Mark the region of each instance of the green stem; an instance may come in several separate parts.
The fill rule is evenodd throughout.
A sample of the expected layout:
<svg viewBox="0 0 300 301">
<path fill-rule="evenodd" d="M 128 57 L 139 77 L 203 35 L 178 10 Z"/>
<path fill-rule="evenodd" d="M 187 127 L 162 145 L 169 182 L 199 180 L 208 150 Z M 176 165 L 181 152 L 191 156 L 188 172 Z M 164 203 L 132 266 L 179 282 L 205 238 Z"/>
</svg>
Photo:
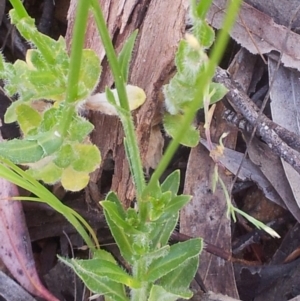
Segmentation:
<svg viewBox="0 0 300 301">
<path fill-rule="evenodd" d="M 84 46 L 84 42 L 86 27 L 88 16 L 89 4 L 84 0 L 79 0 L 77 5 L 75 22 L 74 25 L 74 30 L 72 36 L 71 50 L 70 59 L 70 63 L 66 93 L 66 102 L 71 103 L 75 101 L 78 94 L 78 88 L 80 69 L 82 58 L 82 50 Z"/>
<path fill-rule="evenodd" d="M 121 108 L 122 108 L 128 112 L 130 112 L 127 95 L 123 78 L 116 54 L 109 34 L 101 8 L 97 0 L 90 0 L 94 12 L 94 16 L 98 29 L 106 54 L 114 79 L 117 90 Z M 124 118 L 121 118 L 127 142 L 129 147 L 130 153 L 130 157 L 135 159 L 135 164 L 131 168 L 133 175 L 133 179 L 135 184 L 137 195 L 137 199 L 139 204 L 139 208 L 144 205 L 140 203 L 142 193 L 145 187 L 145 182 L 140 155 L 139 149 L 134 129 L 133 121 L 130 114 Z"/>
<path fill-rule="evenodd" d="M 16 14 L 11 15 L 12 22 L 17 28 L 22 36 L 28 41 L 32 42 L 42 54 L 46 62 L 50 65 L 55 64 L 55 57 L 52 50 L 50 45 L 45 41 L 44 35 L 39 32 L 36 28 L 32 29 L 28 29 L 26 25 L 20 24 L 20 23 L 24 18 L 25 22 L 30 22 L 34 23 L 34 20 L 29 16 L 20 0 L 9 0 L 14 8 L 14 13 Z M 57 70 L 53 70 L 54 74 Z"/>
<path fill-rule="evenodd" d="M 75 105 L 70 104 L 65 106 L 62 112 L 62 117 L 59 121 L 58 129 L 59 133 L 62 137 L 66 137 L 68 133 L 68 130 L 72 121 L 74 115 L 75 109 Z"/>
<path fill-rule="evenodd" d="M 201 0 L 199 4 L 197 4 L 198 1 L 194 0 L 191 1 L 192 11 L 196 10 L 195 9 L 196 5 L 196 3 L 198 8 L 197 17 L 198 15 L 201 19 L 205 19 L 205 17 L 209 9 L 210 8 L 213 1 L 214 0 L 208 0 L 202 1 Z"/>
<path fill-rule="evenodd" d="M 149 281 L 142 281 L 142 286 L 138 289 L 132 289 L 131 294 L 131 301 L 144 301 L 148 300 L 148 295 L 151 284 Z M 132 269 L 134 278 L 140 280 L 144 279 L 147 274 L 147 264 L 144 260 L 140 259 L 134 264 L 134 265 Z"/>
<path fill-rule="evenodd" d="M 227 206 L 227 218 L 230 218 L 230 213 L 233 213 L 232 217 L 233 217 L 234 222 L 236 222 L 235 216 L 234 215 L 234 211 L 232 211 L 232 205 L 231 200 L 229 195 L 228 190 L 224 182 L 220 176 L 219 175 L 218 180 L 221 186 L 224 193 Z"/>
<path fill-rule="evenodd" d="M 29 17 L 29 16 L 22 3 L 20 0 L 10 0 L 11 5 L 13 6 L 20 18 L 20 19 L 22 18 Z"/>
<path fill-rule="evenodd" d="M 185 117 L 180 130 L 171 142 L 166 151 L 157 168 L 153 174 L 148 185 L 150 190 L 159 179 L 164 171 L 167 167 L 175 153 L 179 145 L 180 138 L 184 135 L 192 122 L 193 121 L 198 108 L 199 100 L 210 83 L 214 74 L 216 68 L 222 56 L 225 47 L 229 38 L 228 31 L 229 33 L 235 21 L 242 0 L 237 0 L 235 1 L 229 1 L 229 5 L 226 14 L 225 20 L 223 24 L 222 29 L 219 33 L 211 53 L 211 56 L 207 67 L 200 83 L 195 94 L 197 96 L 191 103 L 188 108 L 186 112 Z"/>
<path fill-rule="evenodd" d="M 61 120 L 58 128 L 60 133 L 63 137 L 66 136 L 68 130 L 72 121 L 72 118 L 75 111 L 74 101 L 77 99 L 80 70 L 82 59 L 82 50 L 84 46 L 84 43 L 86 27 L 88 17 L 89 5 L 85 0 L 80 0 L 77 5 L 76 16 L 74 25 L 74 29 L 72 37 L 71 47 L 70 62 L 67 85 L 66 90 L 66 104 L 63 110 L 62 114 L 63 118 Z"/>
<path fill-rule="evenodd" d="M 108 31 L 101 7 L 98 0 L 90 0 L 91 5 L 94 11 L 94 16 L 98 29 L 106 54 L 109 63 L 115 82 L 116 87 L 117 89 L 121 107 L 127 111 L 130 111 L 129 108 L 128 100 L 124 81 L 115 51 Z"/>
</svg>

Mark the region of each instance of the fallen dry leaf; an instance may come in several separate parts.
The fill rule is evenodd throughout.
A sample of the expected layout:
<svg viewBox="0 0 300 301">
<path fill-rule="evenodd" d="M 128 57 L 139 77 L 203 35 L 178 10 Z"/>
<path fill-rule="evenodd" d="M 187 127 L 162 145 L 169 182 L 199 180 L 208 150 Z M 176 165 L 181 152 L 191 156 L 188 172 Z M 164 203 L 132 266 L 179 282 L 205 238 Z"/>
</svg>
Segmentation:
<svg viewBox="0 0 300 301">
<path fill-rule="evenodd" d="M 7 198 L 18 196 L 18 190 L 15 185 L 1 178 L 0 179 L 0 235 L 1 239 L 0 254 L 0 258 L 15 278 L 26 290 L 35 295 L 43 298 L 49 301 L 58 301 L 41 283 L 36 270 L 31 247 L 31 243 L 25 221 L 24 214 L 22 208 L 22 204 L 18 201 L 7 200 Z"/>
<path fill-rule="evenodd" d="M 19 300 L 26 301 L 36 301 L 36 300 L 20 286 L 14 281 L 10 278 L 4 273 L 0 271 L 0 296 L 4 298 L 5 300 L 14 301 L 21 301 Z"/>
<path fill-rule="evenodd" d="M 292 18 L 292 29 L 299 29 L 300 25 L 300 21 L 299 14 L 300 16 L 299 7 L 299 0 L 274 0 L 270 1 L 252 0 L 246 0 L 244 1 L 253 6 L 259 10 L 272 17 L 276 23 L 286 26 L 289 26 Z M 296 13 L 296 16 L 293 15 Z"/>
<path fill-rule="evenodd" d="M 290 131 L 296 134 L 300 134 L 300 122 L 299 118 L 300 110 L 299 106 L 300 104 L 300 99 L 299 72 L 294 70 L 290 70 L 281 66 L 277 69 L 277 63 L 269 58 L 269 77 L 271 81 L 275 75 L 275 77 L 270 94 L 272 100 L 270 104 L 271 108 L 273 121 Z M 298 206 L 300 209 L 300 176 L 298 172 L 286 162 L 282 160 L 283 167 Z"/>
<path fill-rule="evenodd" d="M 250 145 L 248 142 L 251 136 L 246 134 L 244 136 L 247 143 L 248 149 L 248 153 L 251 160 L 261 171 L 271 184 L 273 190 L 275 190 L 281 198 L 281 202 L 285 203 L 283 207 L 288 209 L 296 219 L 296 220 L 300 221 L 300 210 L 287 179 L 287 178 L 279 157 L 275 155 L 269 147 L 258 139 L 254 138 Z M 269 194 L 265 194 L 267 198 Z"/>
<path fill-rule="evenodd" d="M 259 167 L 253 163 L 248 159 L 243 159 L 244 155 L 245 154 L 230 149 L 228 148 L 224 148 L 224 155 L 219 158 L 219 162 L 227 169 L 235 175 L 237 172 L 243 160 L 243 163 L 238 174 L 238 178 L 243 181 L 250 180 L 256 183 L 264 193 L 267 198 L 277 204 L 284 208 L 286 207 L 282 200 L 276 191 L 268 180 L 264 175 Z M 208 149 L 208 145 L 205 139 L 201 139 L 201 143 Z M 300 219 L 300 212 L 299 217 Z"/>
<path fill-rule="evenodd" d="M 288 28 L 284 26 L 275 23 L 273 19 L 269 16 L 251 6 L 246 3 L 243 3 L 235 25 L 230 34 L 233 39 L 254 54 L 269 54 L 273 51 L 279 52 L 283 51 L 282 62 L 285 66 L 300 70 L 300 53 L 297 45 L 300 45 L 300 35 L 288 30 Z M 220 30 L 226 12 L 227 0 L 214 0 L 207 16 L 208 22 L 214 27 Z"/>
</svg>

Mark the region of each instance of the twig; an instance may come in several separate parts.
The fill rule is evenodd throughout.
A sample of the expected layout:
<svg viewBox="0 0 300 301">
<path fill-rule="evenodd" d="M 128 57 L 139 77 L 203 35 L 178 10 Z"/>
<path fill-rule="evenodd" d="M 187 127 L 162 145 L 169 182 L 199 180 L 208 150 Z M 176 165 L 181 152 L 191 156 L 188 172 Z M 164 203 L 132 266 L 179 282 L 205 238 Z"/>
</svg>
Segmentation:
<svg viewBox="0 0 300 301">
<path fill-rule="evenodd" d="M 268 101 L 271 91 L 273 84 L 274 84 L 277 72 L 279 69 L 281 60 L 283 56 L 289 35 L 290 34 L 292 25 L 300 9 L 300 4 L 290 19 L 288 30 L 285 36 L 280 53 L 275 72 L 270 80 L 270 84 L 269 89 L 263 101 L 261 108 L 259 109 L 257 118 L 255 120 L 254 124 L 252 124 L 253 128 L 250 138 L 247 145 L 250 145 L 254 136 L 257 131 L 259 125 L 264 123 L 260 121 L 263 114 L 263 111 Z M 298 166 L 300 165 L 294 160 L 298 161 L 296 154 L 291 158 L 291 162 L 287 161 L 291 157 L 286 157 L 287 152 L 285 150 L 282 154 L 281 151 L 279 143 L 283 145 L 282 141 L 280 142 L 277 136 L 273 134 L 270 141 L 264 140 L 271 146 L 276 146 L 274 147 L 278 149 L 274 151 L 279 155 L 287 162 L 292 165 L 299 174 Z M 230 190 L 232 191 L 234 185 L 237 179 L 242 166 L 242 164 L 246 157 L 248 153 L 248 148 L 247 148 L 243 157 L 242 161 L 238 170 L 234 177 Z M 269 142 L 274 141 L 274 145 Z"/>
<path fill-rule="evenodd" d="M 283 141 L 287 143 L 288 146 L 294 149 L 299 152 L 300 152 L 300 137 L 296 134 L 294 132 L 290 132 L 290 131 L 275 123 L 269 119 L 264 115 L 262 115 L 261 119 L 270 129 L 274 130 Z M 244 117 L 240 115 L 236 115 L 233 111 L 227 109 L 224 113 L 226 120 L 235 125 L 240 129 L 247 132 L 252 132 L 253 128 L 253 127 Z M 257 106 L 255 104 L 253 107 L 253 101 L 249 104 L 254 110 L 258 110 Z"/>
<path fill-rule="evenodd" d="M 272 150 L 284 160 L 288 163 L 300 174 L 300 154 L 294 149 L 300 149 L 300 140 L 298 136 L 277 125 L 269 119 L 263 114 L 259 115 L 259 110 L 247 95 L 240 89 L 239 89 L 237 84 L 230 79 L 225 70 L 218 68 L 214 78 L 216 82 L 224 84 L 229 91 L 227 95 L 227 99 L 234 108 L 243 115 L 246 120 L 254 127 L 256 126 L 256 131 Z M 260 122 L 256 123 L 259 117 Z M 294 148 L 289 147 L 288 144 Z"/>
</svg>

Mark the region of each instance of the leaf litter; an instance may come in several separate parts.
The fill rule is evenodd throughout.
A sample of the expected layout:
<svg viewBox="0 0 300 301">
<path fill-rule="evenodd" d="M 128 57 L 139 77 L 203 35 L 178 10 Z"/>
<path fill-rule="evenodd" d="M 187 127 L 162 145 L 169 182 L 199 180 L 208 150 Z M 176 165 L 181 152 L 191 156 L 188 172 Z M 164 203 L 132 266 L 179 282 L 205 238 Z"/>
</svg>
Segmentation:
<svg viewBox="0 0 300 301">
<path fill-rule="evenodd" d="M 245 300 L 250 299 L 250 290 L 252 295 L 252 299 L 259 300 L 263 297 L 267 300 L 289 300 L 298 295 L 298 291 L 290 289 L 293 277 L 298 280 L 298 276 L 292 266 L 298 267 L 298 260 L 289 265 L 282 265 L 284 259 L 296 249 L 299 242 L 298 225 L 286 218 L 287 229 L 282 229 L 284 238 L 281 245 L 277 243 L 271 252 L 266 251 L 267 245 L 272 244 L 269 238 L 260 233 L 256 249 L 252 246 L 250 251 L 242 251 L 239 255 L 244 261 L 241 269 L 235 269 L 237 265 L 203 252 L 200 267 L 200 273 L 209 290 Z M 191 151 L 188 161 L 185 183 L 185 192 L 194 194 L 193 204 L 182 211 L 180 230 L 193 236 L 202 236 L 221 248 L 231 252 L 231 239 L 238 240 L 246 233 L 252 235 L 252 229 L 243 224 L 242 219 L 234 227 L 232 236 L 231 222 L 226 218 L 226 209 L 223 192 L 219 187 L 213 195 L 211 188 L 213 165 L 204 147 L 200 145 Z M 248 146 L 249 158 L 247 162 L 253 167 L 242 167 L 240 177 L 244 177 L 253 181 L 265 192 L 265 196 L 286 208 L 299 220 L 299 208 L 296 203 L 297 195 L 291 195 L 291 188 L 283 178 L 284 172 L 277 159 L 272 159 L 266 148 L 263 152 L 259 147 L 260 141 Z M 244 3 L 240 19 L 232 34 L 233 39 L 254 54 L 269 54 L 273 51 L 281 51 L 286 36 L 289 31 L 287 27 L 275 24 L 272 18 Z M 218 135 L 225 131 L 232 132 L 226 143 L 223 165 L 232 172 L 223 171 L 221 176 L 230 189 L 232 178 L 232 173 L 236 174 L 236 166 L 241 160 L 241 154 L 232 149 L 241 148 L 242 143 L 236 129 L 220 121 L 225 109 L 219 104 L 211 131 L 216 143 Z M 36 212 L 44 212 L 45 224 L 41 223 L 35 226 L 31 223 L 29 231 L 34 239 L 46 240 L 55 232 L 59 236 L 59 229 L 68 227 L 67 223 L 59 219 L 55 213 L 44 209 Z M 290 32 L 282 58 L 283 65 L 300 70 L 300 58 L 295 45 L 299 45 L 299 37 L 297 33 Z M 246 59 L 238 62 L 237 70 L 242 70 L 235 80 L 240 82 L 246 92 L 252 84 L 252 92 L 257 90 L 262 78 L 253 84 L 254 79 L 250 76 L 257 71 Z M 219 14 L 223 13 L 222 6 L 225 2 L 220 0 L 215 0 L 213 9 L 209 17 L 212 25 L 218 28 Z M 89 213 L 87 219 L 93 222 L 96 227 L 104 229 L 105 225 L 94 217 L 102 215 L 90 204 L 90 208 L 95 214 Z M 262 259 L 262 263 L 256 268 L 249 267 L 249 263 L 255 263 L 252 256 L 249 261 L 248 255 L 258 254 L 255 259 Z M 278 82 L 280 91 L 289 90 L 290 80 L 282 80 Z M 70 251 L 65 239 L 60 235 L 60 242 L 64 255 Z M 67 229 L 75 246 L 80 246 L 80 242 L 74 237 L 74 229 Z M 282 280 L 282 272 L 292 276 L 285 278 L 285 285 L 278 285 Z M 261 288 L 257 291 L 251 288 L 251 279 Z M 242 78 L 240 74 L 252 67 L 248 74 L 248 78 Z M 245 290 L 241 290 L 239 279 L 248 285 Z M 33 219 L 33 215 L 27 210 L 28 225 Z M 282 286 L 282 291 L 275 296 L 274 289 Z M 271 160 L 265 168 L 267 160 L 263 158 L 262 153 Z M 187 163 L 180 159 L 178 164 L 182 167 Z M 39 249 L 46 250 L 45 245 L 39 244 Z M 274 71 L 278 72 L 274 68 L 270 71 L 270 79 Z M 283 74 L 290 71 L 282 67 Z M 285 120 L 290 120 L 290 115 L 286 115 Z M 269 291 L 266 283 L 272 284 Z M 277 107 L 281 113 L 281 106 L 273 104 Z M 270 255 L 271 260 L 262 258 Z M 219 300 L 223 300 L 224 296 L 218 296 Z M 292 96 L 296 92 L 292 89 Z M 248 37 L 251 32 L 253 37 Z M 170 167 L 176 168 L 176 164 Z M 284 254 L 279 258 L 278 254 Z M 273 67 L 270 62 L 269 68 Z M 259 250 L 263 255 L 259 255 Z"/>
<path fill-rule="evenodd" d="M 265 7 L 264 12 L 260 11 L 248 4 L 244 3 L 237 23 L 230 36 L 239 44 L 252 54 L 270 57 L 261 59 L 261 65 L 268 64 L 268 68 L 264 67 L 264 75 L 257 79 L 253 77 L 252 81 L 256 81 L 255 85 L 251 84 L 245 88 L 245 80 L 243 76 L 233 79 L 237 82 L 236 89 L 247 93 L 251 96 L 263 85 L 270 86 L 271 106 L 270 104 L 260 117 L 259 107 L 253 106 L 253 110 L 238 110 L 243 106 L 238 106 L 229 99 L 225 102 L 230 109 L 234 108 L 238 115 L 237 119 L 245 124 L 250 123 L 252 127 L 249 133 L 243 129 L 244 145 L 238 142 L 237 147 L 247 149 L 248 157 L 244 160 L 245 166 L 240 169 L 240 178 L 244 175 L 250 160 L 260 172 L 251 171 L 257 176 L 261 173 L 264 180 L 258 181 L 257 186 L 263 190 L 267 187 L 263 184 L 265 179 L 272 186 L 272 190 L 276 195 L 275 202 L 288 209 L 282 213 L 282 217 L 275 216 L 275 209 L 266 209 L 271 212 L 259 212 L 262 217 L 274 213 L 272 226 L 279 229 L 285 239 L 276 243 L 269 240 L 260 233 L 258 241 L 253 239 L 256 231 L 249 229 L 239 221 L 233 233 L 233 239 L 241 244 L 244 243 L 247 248 L 239 254 L 243 260 L 234 264 L 235 277 L 240 299 L 245 300 L 291 300 L 299 295 L 298 291 L 291 289 L 299 279 L 298 271 L 298 223 L 292 218 L 291 213 L 299 222 L 299 197 L 298 193 L 299 185 L 299 174 L 287 162 L 279 160 L 278 155 L 285 159 L 283 152 L 291 150 L 297 157 L 299 149 L 293 144 L 299 137 L 298 107 L 297 103 L 299 98 L 297 70 L 292 70 L 287 68 L 299 69 L 299 53 L 296 49 L 299 42 L 296 25 L 300 18 L 295 18 L 295 23 L 291 27 L 297 32 L 292 32 L 289 27 L 293 16 L 298 12 L 299 3 L 294 1 L 287 3 L 276 1 L 264 3 L 250 0 L 247 3 L 255 3 L 257 7 Z M 215 0 L 209 15 L 209 21 L 215 28 L 220 28 L 225 1 Z M 225 159 L 227 150 L 225 147 L 223 162 L 224 166 L 235 174 L 234 166 L 235 162 L 239 161 L 240 153 L 233 153 Z M 264 126 L 262 122 L 266 118 L 271 118 L 275 124 L 270 123 L 270 133 L 275 129 L 279 136 L 273 136 L 265 137 L 261 125 Z M 251 59 L 238 60 L 240 69 L 247 72 Z M 276 155 L 272 154 L 277 146 L 271 143 L 274 137 L 278 137 L 276 141 L 284 143 L 289 147 L 278 148 Z M 257 130 L 258 137 L 250 140 L 251 132 L 256 125 L 259 130 Z M 273 54 L 281 53 L 281 66 L 277 67 L 278 55 Z M 276 9 L 281 5 L 285 5 L 284 11 Z M 285 263 L 286 258 L 292 259 L 292 264 Z M 272 200 L 272 194 L 265 193 L 265 196 Z M 283 127 L 282 131 L 278 131 L 277 124 Z M 249 246 L 246 242 L 250 237 L 252 242 Z M 238 196 L 234 195 L 234 201 L 239 202 Z M 231 97 L 236 96 L 232 89 Z M 249 98 L 243 103 L 248 103 Z M 277 25 L 272 18 L 276 19 Z M 245 230 L 248 234 L 244 236 Z M 269 12 L 273 17 L 268 16 Z M 233 161 L 232 157 L 237 156 Z"/>
</svg>

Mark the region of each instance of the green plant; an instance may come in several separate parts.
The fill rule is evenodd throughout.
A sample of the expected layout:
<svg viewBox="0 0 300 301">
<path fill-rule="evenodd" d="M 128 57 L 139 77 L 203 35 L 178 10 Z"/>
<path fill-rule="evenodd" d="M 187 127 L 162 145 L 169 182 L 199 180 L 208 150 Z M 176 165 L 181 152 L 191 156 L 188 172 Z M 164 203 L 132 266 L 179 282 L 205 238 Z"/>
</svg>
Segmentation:
<svg viewBox="0 0 300 301">
<path fill-rule="evenodd" d="M 180 132 L 183 123 L 196 111 L 203 108 L 205 115 L 205 132 L 212 158 L 216 162 L 214 175 L 213 192 L 218 183 L 222 186 L 227 204 L 227 213 L 228 219 L 231 215 L 234 221 L 236 221 L 235 213 L 241 214 L 258 228 L 263 229 L 272 236 L 279 237 L 279 235 L 273 230 L 232 205 L 231 200 L 226 187 L 223 181 L 218 174 L 219 163 L 218 156 L 222 156 L 223 145 L 221 140 L 225 137 L 226 133 L 220 138 L 220 146 L 215 149 L 211 143 L 209 127 L 211 119 L 213 115 L 214 104 L 209 111 L 209 106 L 215 103 L 221 99 L 226 95 L 227 90 L 223 85 L 206 80 L 212 76 L 211 72 L 218 62 L 219 50 L 222 48 L 215 44 L 210 60 L 208 58 L 205 51 L 212 46 L 215 39 L 215 33 L 205 20 L 205 13 L 210 1 L 204 1 L 198 5 L 192 0 L 192 7 L 190 15 L 193 22 L 193 34 L 187 34 L 186 39 L 181 41 L 179 45 L 175 60 L 177 72 L 168 85 L 164 86 L 164 92 L 167 112 L 164 116 L 164 127 L 167 133 L 181 144 L 191 147 L 195 146 L 199 143 L 200 137 L 199 131 L 190 123 L 187 123 L 185 135 L 180 136 L 176 134 Z M 232 25 L 233 19 L 228 18 L 224 23 L 223 29 L 218 40 L 221 41 L 227 37 L 223 35 Z M 238 1 L 232 5 L 232 15 L 236 14 L 239 7 Z"/>
<path fill-rule="evenodd" d="M 165 90 L 168 112 L 164 119 L 165 129 L 174 138 L 147 185 L 146 184 L 130 111 L 143 103 L 145 96 L 141 89 L 127 85 L 128 69 L 132 50 L 137 32 L 133 33 L 117 57 L 107 30 L 101 9 L 97 0 L 78 0 L 70 58 L 68 55 L 63 38 L 55 41 L 39 33 L 19 0 L 10 0 L 14 7 L 10 13 L 12 21 L 17 27 L 21 34 L 37 48 L 28 52 L 26 62 L 18 61 L 14 64 L 6 63 L 1 55 L 0 62 L 0 76 L 6 80 L 5 88 L 8 95 L 18 94 L 19 98 L 11 106 L 4 117 L 6 122 L 18 121 L 24 135 L 23 139 L 16 139 L 0 144 L 0 155 L 7 157 L 2 160 L 2 168 L 6 168 L 1 176 L 35 193 L 38 198 L 21 198 L 35 201 L 42 199 L 67 217 L 75 227 L 80 222 L 80 232 L 93 252 L 93 258 L 89 260 L 60 259 L 75 270 L 92 292 L 106 296 L 106 300 L 175 300 L 179 298 L 189 299 L 192 295 L 188 287 L 198 267 L 199 255 L 202 249 L 202 240 L 197 238 L 170 246 L 168 241 L 178 221 L 180 209 L 192 198 L 186 195 L 178 195 L 180 172 L 175 171 L 160 185 L 159 178 L 171 159 L 179 143 L 193 146 L 198 143 L 199 135 L 191 125 L 197 110 L 220 99 L 226 91 L 223 86 L 211 83 L 212 76 L 226 44 L 227 34 L 233 23 L 241 1 L 231 1 L 223 30 L 217 40 L 209 60 L 204 51 L 213 43 L 214 33 L 204 20 L 205 15 L 212 1 L 201 1 L 198 5 L 195 0 L 191 4 L 191 15 L 194 22 L 193 33 L 180 43 L 176 57 L 177 73 Z M 69 209 L 62 206 L 36 179 L 49 183 L 60 181 L 66 189 L 77 190 L 83 188 L 89 180 L 89 175 L 100 163 L 101 157 L 99 151 L 87 138 L 94 126 L 80 115 L 78 108 L 82 103 L 88 103 L 88 107 L 105 110 L 110 114 L 118 114 L 125 132 L 124 145 L 135 187 L 137 203 L 135 208 L 124 209 L 117 195 L 112 192 L 101 202 L 107 222 L 123 257 L 130 267 L 128 271 L 122 269 L 110 253 L 94 247 L 83 227 L 94 233 L 80 216 Z M 99 60 L 94 51 L 83 49 L 85 28 L 89 9 L 92 10 L 106 53 L 115 80 L 116 90 L 106 89 L 105 93 L 91 96 L 94 88 L 98 82 L 101 70 Z M 35 110 L 31 104 L 41 98 L 49 100 L 54 104 L 42 112 Z M 9 161 L 19 164 L 35 163 L 25 173 Z M 74 179 L 74 174 L 80 181 L 74 185 L 70 179 Z M 175 127 L 180 120 L 181 128 Z M 173 97 L 177 93 L 183 97 Z M 182 138 L 188 136 L 188 141 Z M 39 163 L 39 168 L 34 167 Z"/>
<path fill-rule="evenodd" d="M 160 186 L 157 182 L 156 189 L 151 192 L 146 190 L 141 200 L 147 205 L 147 220 L 142 222 L 138 211 L 132 208 L 125 211 L 117 196 L 113 193 L 108 194 L 105 201 L 100 202 L 104 209 L 106 220 L 123 257 L 131 268 L 130 273 L 124 271 L 110 254 L 102 250 L 94 251 L 94 258 L 90 260 L 60 259 L 72 267 L 85 283 L 91 291 L 108 296 L 112 300 L 129 300 L 124 285 L 130 289 L 130 300 L 176 300 L 180 298 L 189 299 L 193 294 L 187 289 L 198 267 L 198 257 L 202 247 L 202 239 L 193 239 L 183 243 L 179 243 L 172 246 L 167 245 L 169 238 L 177 223 L 179 210 L 190 200 L 190 196 L 177 195 L 180 177 L 179 172 L 175 170 Z"/>
<path fill-rule="evenodd" d="M 67 54 L 65 40 L 61 37 L 56 41 L 38 32 L 34 24 L 34 20 L 29 17 L 19 0 L 11 0 L 15 8 L 10 11 L 11 20 L 25 39 L 36 47 L 27 51 L 26 62 L 18 60 L 13 64 L 5 62 L 4 58 L 0 54 L 0 77 L 5 79 L 5 93 L 10 96 L 18 95 L 18 100 L 13 102 L 5 114 L 5 123 L 17 121 L 23 134 L 23 139 L 15 139 L 0 144 L 0 154 L 15 163 L 29 165 L 27 172 L 37 179 L 49 184 L 60 181 L 65 189 L 75 191 L 80 190 L 86 186 L 89 180 L 89 174 L 99 166 L 101 158 L 98 148 L 87 140 L 88 134 L 94 129 L 93 125 L 79 114 L 79 108 L 83 103 L 97 110 L 108 110 L 112 107 L 102 94 L 91 95 L 99 80 L 101 68 L 99 59 L 95 52 L 89 49 L 82 49 L 83 45 L 86 21 L 89 4 L 83 4 L 78 14 L 80 21 L 75 24 L 71 55 Z M 136 35 L 136 31 L 124 47 L 119 57 L 122 76 L 126 78 L 128 70 L 128 62 Z M 133 100 L 130 107 L 134 109 L 143 103 L 145 99 L 145 93 L 137 87 L 127 86 Z M 44 110 L 40 111 L 34 107 L 35 102 L 42 100 L 52 101 L 53 105 L 46 105 Z M 114 102 L 119 99 L 107 90 L 107 95 Z M 120 83 L 115 83 L 118 88 Z M 119 101 L 124 101 L 122 96 Z"/>
<path fill-rule="evenodd" d="M 60 180 L 65 188 L 69 190 L 79 190 L 87 185 L 89 178 L 88 174 L 97 168 L 100 162 L 100 152 L 95 146 L 85 140 L 87 136 L 93 129 L 93 125 L 78 114 L 77 109 L 78 103 L 90 95 L 98 82 L 100 74 L 100 62 L 96 54 L 90 50 L 79 51 L 74 60 L 74 50 L 69 58 L 63 37 L 56 41 L 38 32 L 34 24 L 34 20 L 30 18 L 19 1 L 11 1 L 15 8 L 10 11 L 11 22 L 16 26 L 24 38 L 36 47 L 27 51 L 26 62 L 18 60 L 13 64 L 6 63 L 0 55 L 0 76 L 5 79 L 5 91 L 9 96 L 18 95 L 18 99 L 8 109 L 5 116 L 5 123 L 17 121 L 23 133 L 23 139 L 15 139 L 0 144 L 0 154 L 15 163 L 20 164 L 33 163 L 27 172 L 37 179 L 52 184 Z M 53 101 L 54 105 L 50 108 L 40 112 L 32 106 L 34 102 L 41 99 Z M 83 41 L 82 34 L 80 34 L 77 42 L 82 49 Z M 81 11 L 82 17 L 85 11 Z M 79 63 L 84 60 L 84 64 Z"/>
</svg>

